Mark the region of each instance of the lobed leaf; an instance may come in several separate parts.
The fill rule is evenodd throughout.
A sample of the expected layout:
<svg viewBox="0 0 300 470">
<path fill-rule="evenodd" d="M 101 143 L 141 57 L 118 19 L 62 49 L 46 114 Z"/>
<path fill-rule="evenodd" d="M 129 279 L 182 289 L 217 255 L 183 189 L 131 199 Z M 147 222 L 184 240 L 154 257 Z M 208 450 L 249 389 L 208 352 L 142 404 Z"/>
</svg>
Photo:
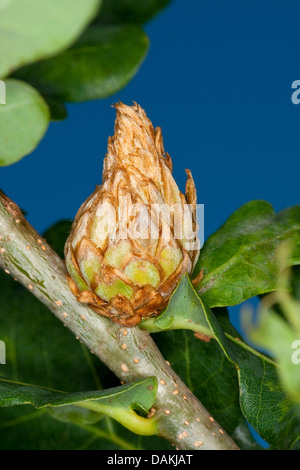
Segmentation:
<svg viewBox="0 0 300 470">
<path fill-rule="evenodd" d="M 274 448 L 279 449 L 290 449 L 299 447 L 300 427 L 300 418 L 296 408 L 291 400 L 286 397 L 279 380 L 277 370 L 278 366 L 266 356 L 256 351 L 238 338 L 224 332 L 213 313 L 207 310 L 207 318 L 215 335 L 216 339 L 223 350 L 226 356 L 237 368 L 240 391 L 240 406 L 245 417 L 262 438 Z"/>
<path fill-rule="evenodd" d="M 38 89 L 45 99 L 53 103 L 62 102 L 78 102 L 106 97 L 118 91 L 132 79 L 145 57 L 148 47 L 148 38 L 139 26 L 124 25 L 126 26 L 105 26 L 101 27 L 93 26 L 89 27 L 77 42 L 69 49 L 53 58 L 39 62 L 23 68 L 14 74 L 15 76 L 28 82 Z"/>
<path fill-rule="evenodd" d="M 192 355 L 186 345 L 174 343 L 175 359 L 174 369 L 180 374 L 176 367 L 176 355 L 183 355 L 184 359 L 189 360 L 187 382 L 195 394 L 194 385 L 191 379 L 192 374 L 201 377 L 202 370 L 206 368 L 207 356 L 210 350 L 216 359 L 220 353 L 219 346 L 229 361 L 235 365 L 237 373 L 230 376 L 231 383 L 227 384 L 234 390 L 234 383 L 239 390 L 239 405 L 235 402 L 233 409 L 235 423 L 242 423 L 239 413 L 240 409 L 246 419 L 264 440 L 274 447 L 280 449 L 293 448 L 299 444 L 300 430 L 300 416 L 293 402 L 285 394 L 280 382 L 278 374 L 278 365 L 268 357 L 255 350 L 243 341 L 229 321 L 228 317 L 224 313 L 224 309 L 216 309 L 216 316 L 199 297 L 195 296 L 193 286 L 183 277 L 173 296 L 165 313 L 150 325 L 150 331 L 163 331 L 163 326 L 167 329 L 179 328 L 192 329 L 198 333 L 202 333 L 206 337 L 213 337 L 216 341 L 212 341 L 199 348 L 199 353 L 194 351 Z M 218 368 L 216 362 L 212 361 L 211 366 L 211 373 L 216 375 L 218 381 L 213 389 L 201 393 L 201 400 L 225 428 L 238 435 L 238 425 L 234 428 L 230 427 L 230 418 L 226 415 L 227 409 L 220 415 L 214 411 L 214 400 L 222 409 L 221 401 L 229 407 L 228 398 L 222 397 L 224 384 L 226 367 Z M 159 341 L 161 336 L 157 334 L 160 347 L 164 350 L 164 342 Z M 207 325 L 209 325 L 211 332 L 207 334 Z M 141 326 L 147 328 L 147 321 Z M 159 329 L 155 327 L 156 323 L 160 325 Z M 188 334 L 184 331 L 182 335 Z M 169 334 L 174 335 L 173 331 Z M 176 316 L 178 312 L 178 321 Z"/>
<path fill-rule="evenodd" d="M 191 331 L 183 330 L 175 330 L 156 333 L 153 336 L 164 357 L 170 362 L 171 366 L 203 404 L 210 413 L 242 449 L 259 449 L 258 445 L 252 436 L 239 404 L 239 388 L 236 369 L 226 357 L 216 341 L 205 343 L 194 336 Z"/>
<path fill-rule="evenodd" d="M 248 202 L 232 214 L 219 230 L 208 238 L 201 252 L 194 274 L 197 275 L 202 268 L 205 275 L 196 288 L 202 299 L 211 307 L 219 307 L 236 305 L 254 296 L 275 290 L 280 272 L 276 255 L 279 245 L 289 240 L 292 244 L 292 250 L 287 264 L 290 266 L 300 264 L 300 205 L 289 208 L 275 215 L 272 206 L 267 202 L 258 200 Z"/>
</svg>

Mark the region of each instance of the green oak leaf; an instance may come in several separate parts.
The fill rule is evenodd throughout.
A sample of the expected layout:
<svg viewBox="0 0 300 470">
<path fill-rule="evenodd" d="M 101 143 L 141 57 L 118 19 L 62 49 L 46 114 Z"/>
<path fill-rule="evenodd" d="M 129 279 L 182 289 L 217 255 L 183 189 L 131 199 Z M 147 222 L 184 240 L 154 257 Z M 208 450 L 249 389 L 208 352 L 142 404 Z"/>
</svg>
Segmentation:
<svg viewBox="0 0 300 470">
<path fill-rule="evenodd" d="M 190 280 L 188 275 L 184 275 L 173 293 L 166 309 L 158 317 L 149 319 L 141 323 L 140 327 L 151 332 L 157 332 L 166 330 L 183 329 L 188 329 L 201 334 L 209 339 L 213 336 L 211 329 L 207 321 L 204 311 L 206 307 L 195 291 Z"/>
<path fill-rule="evenodd" d="M 38 409 L 48 407 L 63 407 L 71 405 L 91 411 L 96 415 L 103 414 L 107 415 L 116 420 L 133 432 L 143 435 L 151 435 L 156 433 L 156 425 L 154 419 L 146 419 L 134 412 L 136 410 L 147 415 L 154 402 L 155 397 L 157 390 L 157 381 L 156 377 L 150 377 L 141 381 L 105 390 L 84 392 L 65 393 L 31 385 L 8 380 L 0 377 L 0 407 L 4 407 L 22 405 L 32 405 Z"/>
<path fill-rule="evenodd" d="M 300 417 L 294 404 L 285 394 L 278 377 L 278 365 L 266 356 L 249 346 L 237 336 L 232 336 L 232 325 L 227 326 L 231 332 L 227 333 L 226 322 L 222 321 L 223 329 L 218 321 L 218 309 L 216 309 L 216 316 L 207 308 L 207 319 L 218 343 L 229 360 L 236 366 L 240 390 L 240 404 L 242 412 L 247 420 L 263 439 L 276 449 L 298 449 L 300 442 Z"/>
<path fill-rule="evenodd" d="M 68 50 L 50 59 L 44 60 L 18 70 L 15 74 L 16 77 L 26 81 L 38 89 L 45 99 L 54 102 L 79 102 L 107 97 L 123 88 L 134 76 L 144 59 L 148 48 L 148 38 L 139 26 L 124 25 L 126 26 L 105 26 L 101 27 L 93 26 L 89 27 L 75 44 Z"/>
<path fill-rule="evenodd" d="M 86 0 L 82 2 L 71 0 L 5 0 L 0 3 L 0 42 L 1 46 L 0 67 L 0 77 L 5 77 L 21 66 L 50 56 L 61 51 L 72 44 L 97 13 L 101 4 L 100 0 Z"/>
<path fill-rule="evenodd" d="M 157 335 L 157 341 L 164 352 L 165 333 L 163 329 L 170 330 L 179 328 L 190 329 L 205 336 L 206 341 L 209 337 L 214 338 L 203 346 L 204 353 L 198 345 L 199 352 L 190 352 L 188 331 L 181 332 L 181 338 L 185 337 L 185 345 L 177 340 L 174 345 L 173 368 L 182 376 L 176 366 L 176 358 L 182 356 L 181 361 L 186 361 L 185 368 L 186 382 L 195 394 L 195 386 L 191 377 L 199 375 L 206 366 L 206 357 L 209 352 L 216 358 L 220 355 L 235 365 L 237 374 L 231 371 L 229 386 L 239 397 L 239 406 L 236 401 L 233 409 L 234 423 L 241 423 L 238 412 L 242 412 L 245 418 L 253 427 L 263 439 L 275 448 L 281 449 L 297 447 L 300 436 L 300 418 L 292 401 L 286 397 L 281 385 L 278 375 L 278 365 L 268 357 L 249 346 L 234 329 L 227 316 L 225 309 L 215 309 L 216 314 L 196 295 L 192 285 L 185 275 L 173 295 L 165 312 L 155 320 L 145 321 L 141 326 L 152 332 L 162 331 Z M 218 389 L 217 383 L 213 392 L 211 387 L 207 394 L 201 390 L 201 400 L 235 440 L 239 434 L 237 430 L 240 424 L 234 428 L 227 414 L 227 409 L 220 413 L 215 412 L 213 403 L 226 400 Z M 216 373 L 219 383 L 223 384 L 226 366 L 218 367 L 212 362 L 212 374 Z M 170 338 L 180 336 L 176 331 L 170 331 Z M 167 341 L 166 358 L 170 357 L 168 353 L 169 344 Z M 211 329 L 211 333 L 207 333 L 207 325 Z M 164 336 L 161 341 L 160 335 Z"/>
<path fill-rule="evenodd" d="M 0 166 L 9 165 L 19 160 L 26 155 L 32 152 L 44 135 L 48 127 L 50 116 L 48 107 L 41 95 L 36 90 L 26 83 L 13 79 L 9 79 L 5 81 L 6 89 L 6 104 L 0 105 Z"/>
<path fill-rule="evenodd" d="M 276 215 L 271 205 L 267 201 L 250 201 L 234 212 L 222 226 L 208 238 L 203 247 L 194 273 L 195 277 L 203 268 L 204 276 L 196 288 L 202 299 L 211 307 L 234 306 L 254 296 L 275 290 L 280 272 L 276 256 L 277 250 L 281 243 L 289 240 L 292 244 L 292 249 L 287 263 L 289 266 L 300 264 L 300 205 L 289 207 Z"/>
<path fill-rule="evenodd" d="M 232 363 L 228 361 L 217 342 L 213 340 L 207 343 L 196 338 L 190 330 L 172 330 L 153 334 L 154 339 L 163 355 L 170 363 L 172 367 L 211 414 L 239 446 L 242 449 L 258 449 L 259 446 L 252 436 L 239 404 L 239 388 L 236 370 Z"/>
</svg>

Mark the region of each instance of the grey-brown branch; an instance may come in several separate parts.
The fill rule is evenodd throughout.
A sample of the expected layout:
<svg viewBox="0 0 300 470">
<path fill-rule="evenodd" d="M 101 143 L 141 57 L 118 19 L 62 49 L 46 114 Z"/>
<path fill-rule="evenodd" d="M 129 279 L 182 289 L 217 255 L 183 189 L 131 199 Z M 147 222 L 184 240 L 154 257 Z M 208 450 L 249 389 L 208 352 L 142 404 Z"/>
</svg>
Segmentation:
<svg viewBox="0 0 300 470">
<path fill-rule="evenodd" d="M 223 450 L 238 450 L 237 446 L 175 373 L 169 364 L 163 357 L 148 332 L 144 331 L 137 327 L 126 328 L 98 315 L 88 307 L 79 303 L 69 289 L 66 279 L 66 271 L 64 263 L 40 235 L 32 227 L 23 216 L 19 207 L 0 191 L 0 266 L 27 288 L 60 320 L 105 364 L 125 383 L 142 379 L 151 376 L 157 376 L 159 386 L 154 406 L 158 423 L 159 435 L 170 441 L 176 448 L 184 450 L 210 449 Z"/>
</svg>

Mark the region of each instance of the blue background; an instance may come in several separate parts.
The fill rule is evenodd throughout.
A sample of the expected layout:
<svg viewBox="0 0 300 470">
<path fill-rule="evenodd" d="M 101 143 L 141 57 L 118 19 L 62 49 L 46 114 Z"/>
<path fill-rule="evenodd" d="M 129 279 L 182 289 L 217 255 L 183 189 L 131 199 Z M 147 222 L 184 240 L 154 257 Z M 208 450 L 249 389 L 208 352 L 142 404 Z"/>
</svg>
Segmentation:
<svg viewBox="0 0 300 470">
<path fill-rule="evenodd" d="M 108 136 L 113 134 L 115 110 L 110 106 L 119 99 L 129 105 L 135 100 L 144 108 L 154 125 L 162 127 L 165 145 L 173 160 L 175 178 L 183 191 L 185 183 L 185 168 L 191 169 L 198 192 L 198 202 L 205 205 L 205 238 L 215 231 L 235 209 L 251 199 L 263 199 L 272 203 L 276 211 L 298 203 L 300 166 L 299 151 L 300 107 L 291 103 L 292 82 L 300 78 L 300 1 L 258 0 L 247 1 L 233 0 L 174 0 L 169 7 L 144 27 L 152 43 L 147 58 L 136 76 L 125 89 L 108 99 L 85 103 L 68 105 L 69 118 L 63 122 L 51 124 L 45 137 L 34 153 L 13 166 L 1 169 L 1 184 L 4 191 L 28 213 L 28 219 L 40 233 L 62 218 L 73 219 L 80 205 L 101 182 L 102 166 Z M 229 310 L 233 321 L 237 327 L 239 306 Z"/>
</svg>

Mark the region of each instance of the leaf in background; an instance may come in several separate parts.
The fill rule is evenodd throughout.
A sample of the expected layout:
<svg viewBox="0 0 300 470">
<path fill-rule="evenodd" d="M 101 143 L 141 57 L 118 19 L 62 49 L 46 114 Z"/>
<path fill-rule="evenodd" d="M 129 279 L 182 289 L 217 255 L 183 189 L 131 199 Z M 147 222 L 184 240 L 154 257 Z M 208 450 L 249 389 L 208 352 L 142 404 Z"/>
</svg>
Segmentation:
<svg viewBox="0 0 300 470">
<path fill-rule="evenodd" d="M 71 48 L 54 58 L 42 61 L 23 68 L 16 72 L 15 76 L 24 80 L 35 86 L 46 99 L 64 102 L 78 102 L 106 97 L 118 91 L 132 79 L 145 57 L 148 47 L 148 38 L 139 26 L 107 26 L 99 27 L 93 26 L 89 27 L 77 42 Z"/>
<path fill-rule="evenodd" d="M 244 415 L 247 420 L 263 439 L 276 449 L 299 449 L 300 443 L 300 418 L 296 408 L 291 400 L 287 398 L 283 391 L 278 378 L 277 369 L 277 365 L 267 357 L 251 348 L 238 337 L 232 337 L 232 331 L 233 327 L 229 323 L 231 334 L 224 332 L 212 311 L 207 310 L 207 319 L 215 335 L 216 339 L 227 357 L 237 367 L 240 392 L 240 405 Z M 226 319 L 223 318 L 222 324 L 226 331 Z"/>
<path fill-rule="evenodd" d="M 6 365 L 0 365 L 0 375 L 4 379 L 33 384 L 47 388 L 66 391 L 70 393 L 115 387 L 121 385 L 119 381 L 100 360 L 90 353 L 85 346 L 75 339 L 74 335 L 66 328 L 31 294 L 8 275 L 0 271 L 0 339 L 6 343 Z M 169 442 L 155 436 L 146 438 L 133 434 L 111 418 L 103 416 L 100 420 L 95 421 L 95 415 L 89 410 L 81 409 L 72 405 L 46 409 L 36 409 L 30 405 L 22 405 L 0 409 L 0 449 L 7 449 L 99 449 L 171 449 Z M 58 240 L 61 236 L 61 250 L 67 235 L 57 231 L 57 239 L 48 237 L 59 245 Z"/>
<path fill-rule="evenodd" d="M 300 375 L 299 371 L 300 359 L 300 303 L 296 296 L 299 295 L 300 277 L 300 267 L 294 267 L 292 280 L 293 288 L 293 294 L 289 293 L 285 290 L 264 296 L 260 303 L 257 314 L 257 319 L 254 326 L 250 324 L 252 315 L 245 308 L 242 316 L 245 332 L 254 344 L 261 348 L 268 351 L 275 359 L 279 365 L 277 372 L 285 392 L 296 403 L 300 404 Z"/>
<path fill-rule="evenodd" d="M 210 388 L 202 390 L 198 396 L 212 414 L 231 435 L 235 441 L 238 435 L 242 435 L 240 425 L 243 429 L 243 421 L 241 417 L 241 409 L 246 419 L 264 440 L 276 448 L 289 448 L 295 446 L 300 436 L 300 418 L 294 405 L 291 400 L 287 399 L 282 389 L 278 376 L 278 366 L 267 357 L 253 349 L 243 341 L 229 321 L 226 309 L 216 309 L 217 319 L 213 313 L 194 292 L 190 282 L 185 275 L 172 296 L 167 310 L 150 325 L 150 331 L 160 331 L 154 328 L 157 321 L 161 328 L 171 329 L 180 326 L 186 329 L 195 329 L 206 336 L 214 336 L 216 340 L 212 340 L 203 346 L 200 340 L 194 349 L 189 345 L 188 332 L 184 331 L 180 334 L 186 341 L 176 339 L 174 346 L 173 367 L 195 393 L 195 383 L 200 379 L 202 386 L 201 373 L 207 366 L 207 354 L 211 357 L 208 368 L 215 380 L 214 387 L 210 384 Z M 172 350 L 162 331 L 157 337 L 157 341 L 168 359 Z M 232 410 L 227 399 L 224 395 L 225 379 L 226 375 L 230 370 L 227 395 L 233 398 Z M 230 369 L 225 357 L 236 366 L 237 374 Z M 180 338 L 179 334 L 172 331 L 170 337 Z M 185 370 L 177 370 L 179 360 L 179 368 L 185 362 Z M 217 365 L 223 354 L 222 365 Z M 207 333 L 207 326 L 211 328 L 211 333 Z M 240 394 L 240 407 L 237 401 Z M 147 326 L 147 320 L 142 326 Z M 204 315 L 206 323 L 202 320 Z"/>
<path fill-rule="evenodd" d="M 155 340 L 164 356 L 171 364 L 174 369 L 190 389 L 238 444 L 242 449 L 253 449 L 258 447 L 251 435 L 239 405 L 239 388 L 236 369 L 227 359 L 217 341 L 204 342 L 194 337 L 190 330 L 196 331 L 207 341 L 213 334 L 205 310 L 210 311 L 196 294 L 188 277 L 184 275 L 172 296 L 166 309 L 159 317 L 142 322 L 141 327 L 153 333 L 160 332 L 154 336 Z M 224 308 L 218 317 L 226 320 L 228 312 Z M 173 330 L 168 332 L 164 330 Z"/>
<path fill-rule="evenodd" d="M 94 21 L 105 24 L 122 24 L 126 23 L 133 24 L 142 24 L 148 21 L 171 2 L 168 0 L 121 0 L 103 0 L 103 5 L 100 13 Z"/>
<path fill-rule="evenodd" d="M 259 447 L 253 438 L 250 432 L 245 419 L 241 411 L 239 403 L 239 390 L 236 369 L 227 359 L 216 341 L 211 340 L 208 344 L 195 338 L 191 331 L 183 330 L 175 330 L 171 331 L 158 333 L 153 335 L 153 337 L 164 357 L 170 362 L 172 367 L 218 422 L 229 434 L 238 445 L 243 449 L 256 449 Z"/>
<path fill-rule="evenodd" d="M 48 57 L 53 54 L 61 51 L 72 44 L 97 13 L 100 5 L 100 0 L 86 0 L 82 2 L 71 0 L 10 0 L 0 3 L 0 42 L 1 46 L 0 67 L 0 77 L 4 77 L 21 66 Z"/>
<path fill-rule="evenodd" d="M 156 377 L 150 377 L 141 381 L 113 388 L 106 390 L 69 393 L 60 392 L 4 379 L 0 379 L 0 407 L 5 407 L 30 404 L 39 409 L 47 407 L 62 407 L 61 411 L 62 415 L 66 407 L 73 406 L 73 410 L 77 407 L 91 411 L 96 415 L 92 422 L 97 422 L 97 417 L 102 413 L 111 417 L 133 432 L 143 435 L 148 435 L 155 434 L 156 430 L 156 426 L 153 420 L 145 419 L 134 412 L 137 411 L 143 412 L 145 417 L 154 403 L 157 390 L 157 381 Z"/>
<path fill-rule="evenodd" d="M 9 79 L 5 82 L 6 86 L 6 104 L 0 106 L 0 165 L 5 166 L 13 163 L 17 161 L 34 150 L 46 132 L 50 119 L 48 107 L 38 92 L 28 84 L 14 79 Z"/>
<path fill-rule="evenodd" d="M 203 268 L 205 276 L 196 288 L 203 300 L 211 307 L 232 306 L 240 303 L 254 296 L 275 290 L 278 278 L 280 274 L 276 257 L 276 252 L 282 241 L 291 240 L 293 244 L 293 250 L 288 261 L 288 266 L 300 264 L 300 205 L 289 208 L 275 215 L 272 207 L 269 203 L 262 201 L 251 201 L 240 208 L 231 215 L 221 228 L 208 238 L 202 250 L 195 271 L 196 276 Z"/>
</svg>

